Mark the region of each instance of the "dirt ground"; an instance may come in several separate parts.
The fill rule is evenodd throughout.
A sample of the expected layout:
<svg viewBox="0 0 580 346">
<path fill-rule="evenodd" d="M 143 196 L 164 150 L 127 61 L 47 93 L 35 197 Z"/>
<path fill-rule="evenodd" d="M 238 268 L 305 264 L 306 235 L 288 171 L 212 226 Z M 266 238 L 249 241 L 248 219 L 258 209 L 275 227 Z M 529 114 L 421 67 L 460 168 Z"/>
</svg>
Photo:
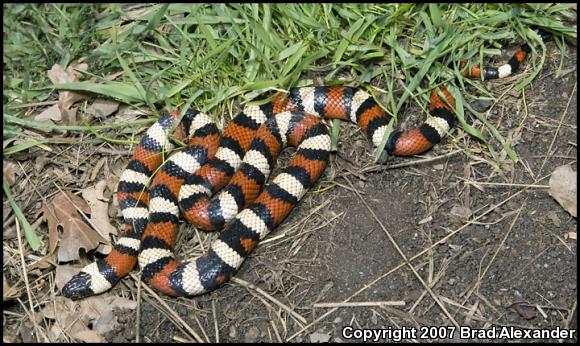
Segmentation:
<svg viewBox="0 0 580 346">
<path fill-rule="evenodd" d="M 459 326 L 482 328 L 509 326 L 520 329 L 576 329 L 577 276 L 576 239 L 568 236 L 576 232 L 577 222 L 548 193 L 549 174 L 558 166 L 569 164 L 577 171 L 576 47 L 572 47 L 562 67 L 563 75 L 556 77 L 560 56 L 552 42 L 545 68 L 523 94 L 510 88 L 530 73 L 532 68 L 506 80 L 483 83 L 496 96 L 503 95 L 486 115 L 508 141 L 519 157 L 517 164 L 511 161 L 497 141 L 491 141 L 498 158 L 492 158 L 486 146 L 460 130 L 422 158 L 391 158 L 383 167 L 373 163 L 369 144 L 355 125 L 342 124 L 338 151 L 321 179 L 299 204 L 284 223 L 264 240 L 244 263 L 233 281 L 209 294 L 189 299 L 178 299 L 157 295 L 144 288 L 137 290 L 134 276 L 126 278 L 108 294 L 137 300 L 137 309 L 115 309 L 115 328 L 104 335 L 107 342 L 133 342 L 138 337 L 141 342 L 171 342 L 196 340 L 227 342 L 336 342 L 363 341 L 343 335 L 358 329 L 381 329 L 394 332 L 382 341 L 396 341 L 396 330 L 417 330 L 416 339 L 422 341 L 449 339 L 460 340 Z M 182 224 L 176 252 L 183 258 L 200 253 L 199 238 L 190 226 Z M 412 104 L 402 116 L 404 126 L 412 126 L 417 109 Z M 25 323 L 15 327 L 10 316 L 4 317 L 4 332 L 13 333 Z M 3 309 L 22 313 L 23 306 L 13 303 Z M 116 158 L 120 167 L 129 160 L 127 155 Z M 200 234 L 206 245 L 215 235 Z M 292 153 L 288 150 L 278 163 L 286 162 Z M 491 136 L 477 121 L 474 126 Z M 48 326 L 52 321 L 45 319 L 39 322 Z M 403 340 L 414 339 L 408 335 Z"/>
</svg>

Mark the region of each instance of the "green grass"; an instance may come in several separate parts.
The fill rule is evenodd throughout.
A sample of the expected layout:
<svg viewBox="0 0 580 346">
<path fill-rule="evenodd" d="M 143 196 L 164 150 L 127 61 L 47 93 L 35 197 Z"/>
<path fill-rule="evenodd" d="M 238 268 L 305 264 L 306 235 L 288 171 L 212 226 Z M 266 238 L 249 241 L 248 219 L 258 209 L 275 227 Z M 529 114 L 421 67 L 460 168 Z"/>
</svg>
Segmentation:
<svg viewBox="0 0 580 346">
<path fill-rule="evenodd" d="M 55 89 L 91 92 L 148 110 L 153 114 L 180 109 L 190 104 L 219 118 L 234 116 L 234 105 L 262 99 L 263 92 L 311 84 L 315 75 L 328 84 L 346 83 L 367 88 L 371 83 L 385 92 L 372 91 L 388 112 L 396 116 L 405 102 L 419 102 L 425 110 L 430 87 L 440 83 L 453 86 L 467 101 L 486 92 L 477 82 L 462 79 L 458 68 L 450 69 L 448 65 L 463 60 L 480 61 L 501 53 L 501 42 L 530 42 L 534 49 L 533 59 L 534 73 L 517 87 L 521 88 L 530 83 L 542 66 L 546 50 L 529 26 L 539 26 L 553 33 L 561 50 L 565 51 L 565 38 L 576 39 L 576 30 L 568 23 L 576 21 L 576 4 L 372 4 L 177 4 L 143 5 L 97 4 L 86 5 L 58 4 L 4 4 L 3 98 L 4 112 L 4 139 L 22 135 L 21 127 L 45 126 L 25 119 L 27 108 L 12 108 L 18 105 L 55 99 Z M 82 57 L 89 67 L 83 82 L 54 85 L 48 80 L 46 71 L 56 62 L 64 67 Z M 469 118 L 459 120 L 469 133 L 483 140 L 484 136 L 469 125 Z M 479 90 L 473 95 L 465 92 L 464 84 L 475 85 Z M 122 75 L 114 81 L 106 81 L 105 77 L 122 70 Z M 86 129 L 68 127 L 73 131 Z"/>
<path fill-rule="evenodd" d="M 3 177 L 3 190 L 5 198 L 8 200 L 10 206 L 13 210 L 17 220 L 21 225 L 24 231 L 25 238 L 27 242 L 34 251 L 38 250 L 42 244 L 40 239 L 33 229 L 24 215 L 22 211 L 17 204 L 12 195 L 9 185 L 4 176 Z"/>
</svg>

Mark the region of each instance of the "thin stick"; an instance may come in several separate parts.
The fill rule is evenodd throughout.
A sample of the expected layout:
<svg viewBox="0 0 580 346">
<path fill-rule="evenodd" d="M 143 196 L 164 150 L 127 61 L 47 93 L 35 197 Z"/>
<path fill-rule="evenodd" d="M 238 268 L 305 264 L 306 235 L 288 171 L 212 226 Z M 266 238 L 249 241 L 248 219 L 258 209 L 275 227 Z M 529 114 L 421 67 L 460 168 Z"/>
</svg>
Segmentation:
<svg viewBox="0 0 580 346">
<path fill-rule="evenodd" d="M 219 343 L 219 332 L 217 319 L 215 303 L 215 300 L 212 300 L 212 312 L 214 324 L 215 334 L 215 343 Z"/>
<path fill-rule="evenodd" d="M 470 180 L 460 177 L 458 177 L 466 183 L 473 185 L 477 185 L 496 186 L 520 187 L 537 188 L 546 189 L 551 187 L 548 185 L 525 184 L 519 183 L 505 183 L 483 182 L 479 182 Z"/>
<path fill-rule="evenodd" d="M 271 324 L 274 331 L 274 333 L 278 342 L 281 343 L 283 342 L 277 329 L 275 322 L 273 320 L 269 322 Z"/>
<path fill-rule="evenodd" d="M 253 289 L 261 294 L 266 298 L 277 305 L 284 310 L 290 314 L 298 320 L 303 324 L 307 324 L 308 322 L 306 319 L 286 305 L 281 302 L 270 295 L 255 285 L 245 281 L 236 277 L 231 277 L 231 281 L 241 285 L 249 289 Z"/>
<path fill-rule="evenodd" d="M 452 156 L 459 153 L 463 151 L 461 148 L 457 150 L 453 151 L 446 154 L 434 157 L 424 158 L 426 159 L 414 160 L 409 162 L 405 162 L 398 164 L 388 166 L 380 165 L 376 165 L 362 169 L 359 173 L 365 173 L 377 171 L 384 171 L 393 169 L 398 168 L 411 166 L 418 165 L 435 161 L 448 157 Z"/>
<path fill-rule="evenodd" d="M 136 328 L 135 326 L 136 332 L 136 343 L 140 343 L 140 329 L 141 311 L 142 305 L 141 307 L 142 298 L 141 300 L 142 295 L 141 282 L 141 275 L 139 275 L 137 279 L 137 301 L 136 322 Z"/>
<path fill-rule="evenodd" d="M 358 307 L 379 306 L 377 307 L 386 306 L 405 306 L 407 302 L 403 301 L 378 301 L 374 302 L 341 302 L 319 303 L 313 304 L 313 308 L 324 308 L 345 307 Z"/>
</svg>

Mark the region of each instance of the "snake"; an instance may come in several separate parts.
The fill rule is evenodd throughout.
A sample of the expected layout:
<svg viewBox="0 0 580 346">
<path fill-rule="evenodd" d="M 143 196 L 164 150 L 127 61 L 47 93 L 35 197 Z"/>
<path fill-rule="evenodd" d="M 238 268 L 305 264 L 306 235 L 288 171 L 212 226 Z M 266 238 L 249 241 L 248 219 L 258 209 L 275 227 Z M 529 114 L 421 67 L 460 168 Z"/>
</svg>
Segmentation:
<svg viewBox="0 0 580 346">
<path fill-rule="evenodd" d="M 371 94 L 361 88 L 342 85 L 291 88 L 287 93 L 279 93 L 263 105 L 248 105 L 232 119 L 221 134 L 215 122 L 205 113 L 190 108 L 180 118 L 179 111 L 163 115 L 143 135 L 119 181 L 117 197 L 124 221 L 124 230 L 107 256 L 85 266 L 62 287 L 62 295 L 72 299 L 80 299 L 107 291 L 139 264 L 145 282 L 159 291 L 171 296 L 191 297 L 213 291 L 229 280 L 262 239 L 281 224 L 305 194 L 323 174 L 331 152 L 331 139 L 323 119 L 339 119 L 356 123 L 371 142 L 375 150 L 381 147 L 391 119 Z M 426 152 L 442 140 L 454 125 L 455 98 L 443 84 L 431 89 L 429 100 L 429 115 L 421 125 L 413 129 L 391 131 L 383 147 L 387 154 L 398 156 L 412 156 Z M 218 236 L 201 256 L 184 261 L 179 260 L 173 252 L 178 230 L 180 216 L 198 228 L 209 231 L 221 230 Z M 459 63 L 464 77 L 486 80 L 504 78 L 516 73 L 532 48 L 527 43 L 518 47 L 506 65 L 480 68 L 477 64 Z M 279 154 L 287 146 L 296 147 L 290 163 L 266 185 Z M 549 34 L 539 30 L 541 39 L 548 40 Z M 182 150 L 174 150 L 181 142 L 186 144 Z"/>
</svg>

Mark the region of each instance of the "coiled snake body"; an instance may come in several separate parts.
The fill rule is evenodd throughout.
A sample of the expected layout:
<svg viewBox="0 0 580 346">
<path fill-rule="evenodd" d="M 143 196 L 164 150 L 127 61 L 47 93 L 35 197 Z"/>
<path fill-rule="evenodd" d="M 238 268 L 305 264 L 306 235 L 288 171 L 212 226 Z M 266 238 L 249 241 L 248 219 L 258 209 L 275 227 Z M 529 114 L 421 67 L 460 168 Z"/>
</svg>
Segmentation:
<svg viewBox="0 0 580 346">
<path fill-rule="evenodd" d="M 324 171 L 330 151 L 330 136 L 320 118 L 337 118 L 357 123 L 376 148 L 381 144 L 390 118 L 366 91 L 348 86 L 322 86 L 291 89 L 288 94 L 279 94 L 270 102 L 261 106 L 248 106 L 229 123 L 221 137 L 216 126 L 207 115 L 193 110 L 187 111 L 173 132 L 173 138 L 189 143 L 186 148 L 171 155 L 147 187 L 150 178 L 163 162 L 163 156 L 174 147 L 168 135 L 177 118 L 177 113 L 162 116 L 143 136 L 120 180 L 117 195 L 125 222 L 125 232 L 107 257 L 86 266 L 65 285 L 62 291 L 66 297 L 77 299 L 106 291 L 133 269 L 138 259 L 145 280 L 156 289 L 173 296 L 193 296 L 213 290 L 229 279 L 262 238 L 280 224 Z M 388 139 L 385 149 L 389 154 L 403 156 L 415 155 L 428 150 L 442 139 L 453 125 L 455 100 L 443 85 L 431 92 L 428 118 L 420 127 L 406 132 L 394 131 Z M 174 257 L 172 250 L 176 237 L 180 211 L 187 221 L 204 230 L 224 229 L 200 258 L 182 262 Z M 502 78 L 515 73 L 530 51 L 528 44 L 519 47 L 508 63 L 498 68 L 481 69 L 476 66 L 466 69 L 464 76 L 487 79 Z M 285 146 L 297 147 L 290 164 L 262 190 L 261 186 L 266 182 L 278 155 Z M 219 194 L 211 200 L 212 193 L 220 190 Z"/>
</svg>

